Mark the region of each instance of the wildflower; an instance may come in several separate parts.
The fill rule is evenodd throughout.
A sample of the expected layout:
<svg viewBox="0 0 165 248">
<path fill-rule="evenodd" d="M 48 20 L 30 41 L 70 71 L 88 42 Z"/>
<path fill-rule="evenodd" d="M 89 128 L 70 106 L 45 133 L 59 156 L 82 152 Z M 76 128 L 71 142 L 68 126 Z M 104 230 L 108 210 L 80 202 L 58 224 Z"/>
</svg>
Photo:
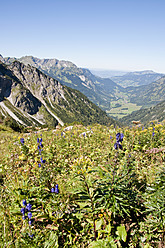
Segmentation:
<svg viewBox="0 0 165 248">
<path fill-rule="evenodd" d="M 25 208 L 21 208 L 21 212 L 24 216 L 25 214 Z"/>
<path fill-rule="evenodd" d="M 44 161 L 42 158 L 41 156 L 41 163 L 45 163 L 45 159 Z"/>
<path fill-rule="evenodd" d="M 32 220 L 29 220 L 29 225 L 33 224 L 32 223 Z"/>
<path fill-rule="evenodd" d="M 114 147 L 117 151 L 118 147 L 120 149 L 122 149 L 122 145 L 118 142 L 117 141 L 114 145 Z"/>
<path fill-rule="evenodd" d="M 55 189 L 53 188 L 51 188 L 51 193 L 54 193 L 55 191 Z"/>
<path fill-rule="evenodd" d="M 152 135 L 153 136 L 156 134 L 153 132 Z"/>
<path fill-rule="evenodd" d="M 55 186 L 55 193 L 59 194 L 57 193 L 59 193 L 58 184 Z"/>
<path fill-rule="evenodd" d="M 30 237 L 33 238 L 34 234 L 29 234 Z"/>
<path fill-rule="evenodd" d="M 25 205 L 27 204 L 25 198 L 22 202 L 23 206 L 27 206 Z"/>
<path fill-rule="evenodd" d="M 41 166 L 40 162 L 38 166 L 41 167 Z"/>
<path fill-rule="evenodd" d="M 39 143 L 39 138 L 37 138 L 37 143 Z"/>
<path fill-rule="evenodd" d="M 24 138 L 20 138 L 20 142 L 24 145 Z"/>
<path fill-rule="evenodd" d="M 30 212 L 28 212 L 28 218 L 31 219 L 32 217 L 32 213 Z"/>
<path fill-rule="evenodd" d="M 124 136 L 124 134 L 122 133 L 117 133 L 116 136 L 116 144 L 115 142 L 114 147 L 117 151 L 118 147 L 120 149 L 122 149 L 122 145 L 119 143 L 122 143 Z"/>
<path fill-rule="evenodd" d="M 24 214 L 22 217 L 22 220 L 25 220 L 26 218 L 26 216 Z"/>
<path fill-rule="evenodd" d="M 117 132 L 116 137 L 117 142 L 122 142 L 124 137 L 124 134 L 122 133 L 118 133 Z"/>
<path fill-rule="evenodd" d="M 32 207 L 32 206 L 29 202 L 26 207 L 27 210 L 30 211 Z"/>
<path fill-rule="evenodd" d="M 110 136 L 110 139 L 112 139 L 112 136 Z"/>
</svg>

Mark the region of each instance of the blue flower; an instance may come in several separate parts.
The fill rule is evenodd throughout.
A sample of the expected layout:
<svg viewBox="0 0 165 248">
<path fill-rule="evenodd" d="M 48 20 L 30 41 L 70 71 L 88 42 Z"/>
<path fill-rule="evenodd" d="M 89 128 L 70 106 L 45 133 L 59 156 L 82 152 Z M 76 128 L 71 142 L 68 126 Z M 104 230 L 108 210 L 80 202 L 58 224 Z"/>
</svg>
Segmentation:
<svg viewBox="0 0 165 248">
<path fill-rule="evenodd" d="M 54 193 L 55 191 L 55 189 L 53 188 L 51 188 L 51 193 Z"/>
<path fill-rule="evenodd" d="M 55 193 L 59 193 L 58 184 L 55 186 Z"/>
<path fill-rule="evenodd" d="M 26 207 L 27 210 L 30 211 L 32 207 L 32 206 L 29 202 Z"/>
<path fill-rule="evenodd" d="M 21 212 L 24 216 L 25 214 L 25 208 L 21 208 Z"/>
<path fill-rule="evenodd" d="M 30 237 L 33 238 L 34 234 L 29 234 Z"/>
<path fill-rule="evenodd" d="M 28 218 L 31 219 L 32 217 L 32 213 L 30 212 L 28 212 Z"/>
<path fill-rule="evenodd" d="M 22 217 L 22 220 L 25 220 L 26 218 L 26 216 L 24 214 Z"/>
<path fill-rule="evenodd" d="M 41 167 L 41 166 L 40 162 L 38 166 Z"/>
<path fill-rule="evenodd" d="M 39 138 L 37 138 L 37 143 L 39 143 Z"/>
<path fill-rule="evenodd" d="M 122 143 L 124 136 L 124 134 L 122 133 L 117 133 L 116 136 L 116 144 L 115 142 L 114 147 L 117 151 L 118 147 L 120 149 L 122 149 L 122 144 L 121 146 L 120 141 Z"/>
<path fill-rule="evenodd" d="M 42 158 L 41 156 L 41 163 L 45 163 L 45 159 L 44 161 Z"/>
<path fill-rule="evenodd" d="M 156 134 L 153 132 L 152 135 L 153 136 Z"/>
<path fill-rule="evenodd" d="M 26 203 L 27 205 L 25 198 L 22 202 L 24 207 L 25 205 L 26 207 Z"/>
<path fill-rule="evenodd" d="M 32 223 L 32 220 L 29 220 L 29 225 L 33 224 Z"/>
<path fill-rule="evenodd" d="M 24 145 L 24 138 L 20 138 L 20 142 Z"/>
<path fill-rule="evenodd" d="M 124 137 L 124 134 L 122 133 L 117 133 L 116 136 L 116 141 L 118 142 L 122 142 Z"/>
</svg>

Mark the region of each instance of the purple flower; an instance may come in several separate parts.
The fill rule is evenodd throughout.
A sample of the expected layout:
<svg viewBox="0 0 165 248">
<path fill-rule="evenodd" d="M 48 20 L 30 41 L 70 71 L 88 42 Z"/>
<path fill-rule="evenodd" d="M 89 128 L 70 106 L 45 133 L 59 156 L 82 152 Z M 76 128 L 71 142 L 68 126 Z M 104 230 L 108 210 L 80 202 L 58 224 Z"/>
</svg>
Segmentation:
<svg viewBox="0 0 165 248">
<path fill-rule="evenodd" d="M 58 184 L 55 186 L 55 193 L 59 194 L 57 193 L 59 193 Z"/>
<path fill-rule="evenodd" d="M 114 147 L 117 151 L 118 147 L 118 143 L 115 143 L 114 146 Z"/>
<path fill-rule="evenodd" d="M 25 220 L 26 218 L 26 216 L 24 214 L 22 217 L 22 220 Z"/>
<path fill-rule="evenodd" d="M 40 162 L 38 166 L 41 167 L 41 166 Z"/>
<path fill-rule="evenodd" d="M 153 132 L 152 135 L 153 136 L 156 134 Z"/>
<path fill-rule="evenodd" d="M 21 212 L 24 216 L 25 214 L 25 208 L 21 208 Z"/>
<path fill-rule="evenodd" d="M 20 138 L 20 142 L 24 145 L 24 138 Z"/>
<path fill-rule="evenodd" d="M 112 136 L 110 136 L 110 139 L 112 139 Z"/>
<path fill-rule="evenodd" d="M 118 142 L 122 142 L 124 137 L 124 134 L 122 133 L 117 133 L 116 136 L 116 141 Z"/>
<path fill-rule="evenodd" d="M 27 205 L 25 198 L 22 202 L 24 207 L 25 205 L 26 207 L 26 203 Z"/>
<path fill-rule="evenodd" d="M 32 213 L 30 212 L 28 212 L 28 218 L 31 219 L 32 217 Z"/>
<path fill-rule="evenodd" d="M 44 161 L 42 158 L 41 156 L 41 163 L 45 163 L 45 159 Z"/>
<path fill-rule="evenodd" d="M 29 225 L 33 224 L 32 223 L 32 220 L 29 220 Z"/>
<path fill-rule="evenodd" d="M 33 238 L 34 234 L 29 234 L 30 237 Z"/>
<path fill-rule="evenodd" d="M 51 193 L 54 193 L 55 191 L 55 189 L 53 188 L 51 188 Z"/>
<path fill-rule="evenodd" d="M 29 202 L 26 207 L 27 210 L 30 211 L 32 207 L 32 206 Z"/>
</svg>

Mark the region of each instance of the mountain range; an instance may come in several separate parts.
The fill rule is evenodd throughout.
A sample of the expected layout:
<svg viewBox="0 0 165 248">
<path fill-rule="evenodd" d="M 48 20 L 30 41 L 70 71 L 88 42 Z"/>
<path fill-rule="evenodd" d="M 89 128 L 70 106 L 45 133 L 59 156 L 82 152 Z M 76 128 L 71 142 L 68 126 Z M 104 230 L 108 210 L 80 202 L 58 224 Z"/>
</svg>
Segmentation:
<svg viewBox="0 0 165 248">
<path fill-rule="evenodd" d="M 58 123 L 62 125 L 65 123 L 71 123 L 75 121 L 84 123 L 85 124 L 97 123 L 104 124 L 115 124 L 114 120 L 106 115 L 107 114 L 94 104 L 84 95 L 80 92 L 76 90 L 61 84 L 53 78 L 45 74 L 36 68 L 30 65 L 26 65 L 18 61 L 15 61 L 7 65 L 0 63 L 0 111 L 2 116 L 9 116 L 19 123 L 26 125 L 41 125 L 56 126 Z"/>
<path fill-rule="evenodd" d="M 100 107 L 105 111 L 109 108 L 111 101 L 116 99 L 116 91 L 122 91 L 122 87 L 108 78 L 104 79 L 96 76 L 91 73 L 88 69 L 79 68 L 74 64 L 72 62 L 68 61 L 53 59 L 41 59 L 31 56 L 26 56 L 19 58 L 10 58 L 12 57 L 3 58 L 1 55 L 0 59 L 4 64 L 9 64 L 16 60 L 26 65 L 30 65 L 37 68 L 46 74 L 56 79 L 62 84 L 72 88 L 78 90 L 85 95 L 95 104 Z"/>
<path fill-rule="evenodd" d="M 147 85 L 159 79 L 164 76 L 164 74 L 153 72 L 155 71 L 150 70 L 146 70 L 144 71 L 140 71 L 130 72 L 120 76 L 111 77 L 111 81 L 112 80 L 118 84 L 123 87 L 136 86 L 138 86 Z"/>
<path fill-rule="evenodd" d="M 120 76 L 114 78 L 115 82 L 109 78 L 102 78 L 91 73 L 91 71 L 87 69 L 82 68 L 78 68 L 75 64 L 69 61 L 60 60 L 54 59 L 41 59 L 31 56 L 26 56 L 19 58 L 12 58 L 10 57 L 4 58 L 0 56 L 1 61 L 9 66 L 15 61 L 18 61 L 26 66 L 30 66 L 39 70 L 50 78 L 52 78 L 65 88 L 66 85 L 71 89 L 80 91 L 83 94 L 91 101 L 96 105 L 106 112 L 108 115 L 122 120 L 122 118 L 134 111 L 140 109 L 148 108 L 152 107 L 165 99 L 165 78 L 164 74 L 156 73 L 152 71 L 146 71 L 126 73 L 125 75 Z M 137 86 L 123 87 L 125 83 L 129 85 L 128 80 L 133 80 L 129 83 Z M 119 79 L 117 82 L 117 78 Z M 127 80 L 127 82 L 123 80 Z"/>
</svg>

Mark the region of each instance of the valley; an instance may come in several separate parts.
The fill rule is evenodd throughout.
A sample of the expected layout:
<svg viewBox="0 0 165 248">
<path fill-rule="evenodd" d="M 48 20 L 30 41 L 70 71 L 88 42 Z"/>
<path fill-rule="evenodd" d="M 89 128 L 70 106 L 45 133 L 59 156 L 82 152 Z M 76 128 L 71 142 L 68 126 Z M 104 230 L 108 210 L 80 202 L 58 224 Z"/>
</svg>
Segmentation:
<svg viewBox="0 0 165 248">
<path fill-rule="evenodd" d="M 123 74 L 123 72 L 116 72 L 119 76 L 108 78 L 103 78 L 99 76 L 93 74 L 90 70 L 82 68 L 78 68 L 75 64 L 69 61 L 60 60 L 54 59 L 41 59 L 31 56 L 26 56 L 19 58 L 9 58 L 11 57 L 4 58 L 0 56 L 2 62 L 9 66 L 16 60 L 22 63 L 26 66 L 31 66 L 41 71 L 49 77 L 53 78 L 64 86 L 66 86 L 79 91 L 83 94 L 92 102 L 101 109 L 106 112 L 107 115 L 117 120 L 123 121 L 122 119 L 133 112 L 141 109 L 153 107 L 154 106 L 165 99 L 165 79 L 164 74 L 157 73 L 152 71 L 130 72 Z M 115 72 L 109 72 L 109 74 L 105 71 L 103 75 L 111 75 Z M 51 108 L 52 103 L 48 100 L 49 103 Z"/>
</svg>

